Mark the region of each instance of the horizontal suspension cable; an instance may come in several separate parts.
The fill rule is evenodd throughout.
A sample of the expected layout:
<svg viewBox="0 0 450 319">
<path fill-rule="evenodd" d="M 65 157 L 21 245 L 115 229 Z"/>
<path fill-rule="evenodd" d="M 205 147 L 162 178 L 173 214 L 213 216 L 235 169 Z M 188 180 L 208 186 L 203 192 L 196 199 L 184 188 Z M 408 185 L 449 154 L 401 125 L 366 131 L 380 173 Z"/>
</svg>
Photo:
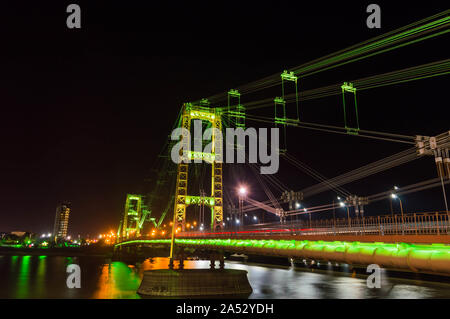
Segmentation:
<svg viewBox="0 0 450 319">
<path fill-rule="evenodd" d="M 359 129 L 357 134 L 348 134 L 347 129 L 343 127 L 334 126 L 314 123 L 301 122 L 295 123 L 289 123 L 289 127 L 294 127 L 325 132 L 338 134 L 345 135 L 357 136 L 372 139 L 415 145 L 415 136 L 410 136 L 390 133 L 365 130 Z M 251 115 L 246 115 L 246 119 L 258 122 L 274 124 L 275 120 L 274 118 Z M 397 137 L 396 139 L 389 137 Z M 390 136 L 388 137 L 381 137 L 383 136 Z M 371 134 L 373 135 L 366 135 Z"/>
<path fill-rule="evenodd" d="M 450 74 L 450 59 L 448 59 L 399 70 L 350 81 L 358 91 L 362 91 L 374 88 L 413 81 L 428 78 Z M 313 89 L 301 91 L 300 90 L 298 98 L 299 102 L 343 94 L 342 93 L 342 83 L 335 84 Z M 270 107 L 274 106 L 273 98 L 267 98 L 259 100 L 245 103 L 246 111 Z M 297 97 L 295 93 L 285 95 L 285 99 L 286 103 L 294 103 Z M 238 106 L 230 106 L 231 111 Z"/>
<path fill-rule="evenodd" d="M 416 154 L 416 150 L 413 148 L 406 150 L 388 157 L 361 167 L 333 178 L 327 181 L 339 185 L 344 185 L 392 168 L 403 164 L 409 162 L 418 158 Z M 302 190 L 304 197 L 312 196 L 328 190 L 328 186 L 324 183 L 320 183 L 309 187 Z"/>
<path fill-rule="evenodd" d="M 310 176 L 314 178 L 320 182 L 327 185 L 330 189 L 334 190 L 340 195 L 345 197 L 351 195 L 351 193 L 346 190 L 338 185 L 334 183 L 329 181 L 328 179 L 305 164 L 298 160 L 290 154 L 286 153 L 282 158 L 284 158 L 293 165 L 301 170 Z"/>
<path fill-rule="evenodd" d="M 331 69 L 383 53 L 450 32 L 449 26 L 450 22 L 449 14 L 450 10 L 445 11 L 437 14 L 368 40 L 306 63 L 288 70 L 299 76 L 304 77 Z M 278 73 L 236 88 L 243 94 L 249 93 L 264 89 L 279 84 L 280 80 L 280 73 Z M 208 100 L 215 102 L 221 101 L 227 99 L 227 93 L 222 93 L 208 97 Z"/>
</svg>

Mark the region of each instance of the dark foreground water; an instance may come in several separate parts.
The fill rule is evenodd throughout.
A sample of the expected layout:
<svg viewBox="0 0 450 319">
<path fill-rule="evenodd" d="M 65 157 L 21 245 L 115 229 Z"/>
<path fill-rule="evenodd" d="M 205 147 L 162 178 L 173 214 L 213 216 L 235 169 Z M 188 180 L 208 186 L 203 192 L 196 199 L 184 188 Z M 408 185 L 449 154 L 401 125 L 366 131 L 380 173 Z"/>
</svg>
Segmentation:
<svg viewBox="0 0 450 319">
<path fill-rule="evenodd" d="M 147 260 L 138 266 L 128 266 L 121 262 L 115 262 L 99 257 L 61 257 L 39 256 L 0 256 L 0 298 L 141 298 L 135 293 L 142 279 L 143 271 L 151 269 L 167 268 L 168 262 L 167 258 L 156 258 L 152 260 Z M 382 273 L 382 287 L 378 289 L 368 289 L 366 283 L 366 277 L 355 277 L 348 273 L 340 273 L 324 270 L 316 271 L 258 265 L 251 265 L 234 262 L 227 262 L 225 268 L 243 269 L 248 271 L 248 277 L 253 290 L 250 298 L 378 298 L 450 298 L 450 283 L 429 282 L 407 279 L 397 279 L 389 278 L 386 273 Z M 81 268 L 81 289 L 68 289 L 66 283 L 66 266 L 73 263 L 79 264 Z M 209 261 L 185 261 L 185 268 L 209 268 Z"/>
</svg>

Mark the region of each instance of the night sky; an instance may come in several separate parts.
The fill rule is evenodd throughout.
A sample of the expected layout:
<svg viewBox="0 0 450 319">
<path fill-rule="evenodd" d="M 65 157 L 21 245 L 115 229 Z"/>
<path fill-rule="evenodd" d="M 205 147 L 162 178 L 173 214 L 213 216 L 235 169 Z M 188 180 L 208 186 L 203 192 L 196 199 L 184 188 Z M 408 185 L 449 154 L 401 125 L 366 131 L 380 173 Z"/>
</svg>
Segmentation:
<svg viewBox="0 0 450 319">
<path fill-rule="evenodd" d="M 182 103 L 213 95 L 298 65 L 445 10 L 445 2 L 428 1 L 421 7 L 410 1 L 395 5 L 378 1 L 382 9 L 382 29 L 368 29 L 365 24 L 367 1 L 342 2 L 333 6 L 322 3 L 302 7 L 301 2 L 248 2 L 245 6 L 238 2 L 199 2 L 195 5 L 157 2 L 131 5 L 124 1 L 96 1 L 95 5 L 80 1 L 10 2 L 2 3 L 1 18 L 1 143 L 3 152 L 0 158 L 0 231 L 27 230 L 39 233 L 52 231 L 56 204 L 69 200 L 72 204 L 69 234 L 95 235 L 106 230 L 116 230 L 123 208 L 126 193 L 148 193 L 152 187 L 151 168 L 171 129 Z M 448 76 L 368 91 L 358 97 L 361 128 L 405 134 L 435 135 L 448 130 Z M 406 149 L 406 145 L 293 129 L 289 129 L 294 154 L 301 160 L 325 175 L 331 177 Z M 309 78 L 301 82 L 302 88 L 309 89 L 363 77 L 448 58 L 448 36 L 433 40 Z M 429 157 L 345 187 L 360 194 L 377 193 L 396 185 L 405 185 L 435 177 L 434 159 Z M 304 103 L 305 121 L 341 125 L 342 119 L 331 110 L 341 109 L 341 96 Z M 407 211 L 444 209 L 440 188 L 431 191 L 407 196 L 405 202 Z M 316 182 L 298 172 L 293 174 L 285 164 L 279 174 L 292 188 L 298 190 Z M 80 4 L 82 12 L 82 30 L 67 30 L 65 7 L 72 2 Z M 329 203 L 332 195 L 323 195 L 322 202 Z M 388 202 L 376 209 L 386 210 Z M 264 201 L 264 196 L 253 194 Z"/>
</svg>

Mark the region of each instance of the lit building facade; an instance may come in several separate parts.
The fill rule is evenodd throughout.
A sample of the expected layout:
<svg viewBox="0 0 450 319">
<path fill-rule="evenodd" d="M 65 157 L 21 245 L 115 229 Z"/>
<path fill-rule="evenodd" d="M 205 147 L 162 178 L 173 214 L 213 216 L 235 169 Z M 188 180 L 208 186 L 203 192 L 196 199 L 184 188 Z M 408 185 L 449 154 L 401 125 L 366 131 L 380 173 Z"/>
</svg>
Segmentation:
<svg viewBox="0 0 450 319">
<path fill-rule="evenodd" d="M 56 207 L 56 213 L 54 226 L 53 233 L 55 240 L 62 238 L 65 238 L 67 235 L 68 226 L 70 211 L 70 204 L 69 202 L 65 202 Z"/>
</svg>

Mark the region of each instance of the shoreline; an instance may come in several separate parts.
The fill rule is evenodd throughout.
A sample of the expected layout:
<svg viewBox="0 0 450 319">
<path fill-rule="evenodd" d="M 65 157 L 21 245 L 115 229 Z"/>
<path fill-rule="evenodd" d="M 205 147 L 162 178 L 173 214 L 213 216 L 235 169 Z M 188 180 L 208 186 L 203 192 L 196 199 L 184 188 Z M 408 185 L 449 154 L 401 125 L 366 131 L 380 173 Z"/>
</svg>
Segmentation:
<svg viewBox="0 0 450 319">
<path fill-rule="evenodd" d="M 113 251 L 112 247 L 104 247 L 94 248 L 90 247 L 86 248 L 74 248 L 70 247 L 64 248 L 48 248 L 44 249 L 38 248 L 22 248 L 4 247 L 0 247 L 0 256 L 15 256 L 13 255 L 22 256 L 58 256 L 69 257 L 73 256 L 106 257 L 111 257 Z"/>
</svg>

